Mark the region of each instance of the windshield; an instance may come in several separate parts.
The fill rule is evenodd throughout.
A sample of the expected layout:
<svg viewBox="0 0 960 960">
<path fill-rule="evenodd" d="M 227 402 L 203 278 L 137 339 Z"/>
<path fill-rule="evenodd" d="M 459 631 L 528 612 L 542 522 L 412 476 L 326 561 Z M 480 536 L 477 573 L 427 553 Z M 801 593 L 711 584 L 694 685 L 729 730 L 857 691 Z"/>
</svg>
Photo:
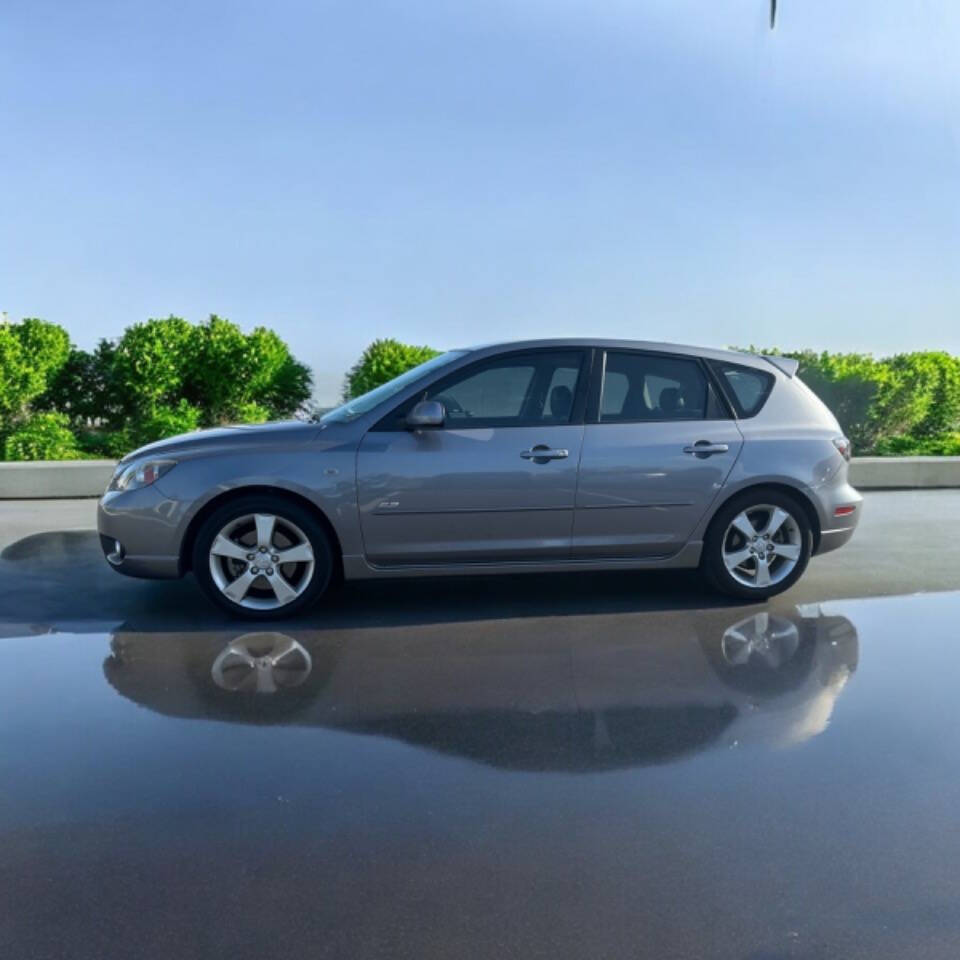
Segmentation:
<svg viewBox="0 0 960 960">
<path fill-rule="evenodd" d="M 333 409 L 319 417 L 319 422 L 349 422 L 369 411 L 384 401 L 397 394 L 410 384 L 431 371 L 440 368 L 465 355 L 467 350 L 454 350 L 439 355 L 401 374 L 388 382 Z"/>
</svg>

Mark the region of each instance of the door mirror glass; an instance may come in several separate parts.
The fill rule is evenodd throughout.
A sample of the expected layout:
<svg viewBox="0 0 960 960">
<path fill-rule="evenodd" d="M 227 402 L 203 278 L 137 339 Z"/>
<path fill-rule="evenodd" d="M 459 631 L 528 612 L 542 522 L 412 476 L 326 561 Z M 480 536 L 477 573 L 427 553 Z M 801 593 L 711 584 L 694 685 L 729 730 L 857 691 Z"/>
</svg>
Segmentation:
<svg viewBox="0 0 960 960">
<path fill-rule="evenodd" d="M 446 416 L 446 412 L 443 404 L 435 400 L 427 400 L 417 403 L 406 417 L 406 426 L 411 429 L 438 428 L 443 426 Z"/>
</svg>

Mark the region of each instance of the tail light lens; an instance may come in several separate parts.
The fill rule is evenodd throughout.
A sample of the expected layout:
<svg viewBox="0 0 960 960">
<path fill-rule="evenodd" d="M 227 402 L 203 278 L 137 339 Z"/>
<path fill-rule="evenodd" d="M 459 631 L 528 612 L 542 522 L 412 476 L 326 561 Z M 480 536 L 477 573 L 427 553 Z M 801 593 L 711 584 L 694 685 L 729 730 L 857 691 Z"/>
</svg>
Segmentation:
<svg viewBox="0 0 960 960">
<path fill-rule="evenodd" d="M 847 462 L 851 459 L 852 451 L 852 445 L 849 439 L 845 436 L 833 437 L 833 444 L 844 458 Z"/>
</svg>

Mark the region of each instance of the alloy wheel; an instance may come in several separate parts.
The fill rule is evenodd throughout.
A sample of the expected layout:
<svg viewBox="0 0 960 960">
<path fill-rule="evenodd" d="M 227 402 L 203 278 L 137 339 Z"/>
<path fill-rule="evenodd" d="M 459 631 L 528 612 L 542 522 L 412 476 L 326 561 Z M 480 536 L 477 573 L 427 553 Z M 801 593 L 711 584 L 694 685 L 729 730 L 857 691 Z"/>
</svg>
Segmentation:
<svg viewBox="0 0 960 960">
<path fill-rule="evenodd" d="M 212 541 L 209 551 L 209 567 L 212 580 L 223 596 L 235 604 L 251 610 L 275 610 L 291 603 L 305 591 L 313 579 L 315 568 L 314 552 L 309 539 L 297 525 L 283 517 L 267 513 L 256 513 L 237 517 L 225 525 Z"/>
<path fill-rule="evenodd" d="M 782 507 L 768 504 L 761 504 L 746 508 L 734 517 L 728 526 L 722 541 L 722 560 L 729 574 L 740 584 L 748 588 L 763 589 L 779 583 L 789 576 L 800 560 L 803 550 L 801 528 L 794 516 Z"/>
</svg>

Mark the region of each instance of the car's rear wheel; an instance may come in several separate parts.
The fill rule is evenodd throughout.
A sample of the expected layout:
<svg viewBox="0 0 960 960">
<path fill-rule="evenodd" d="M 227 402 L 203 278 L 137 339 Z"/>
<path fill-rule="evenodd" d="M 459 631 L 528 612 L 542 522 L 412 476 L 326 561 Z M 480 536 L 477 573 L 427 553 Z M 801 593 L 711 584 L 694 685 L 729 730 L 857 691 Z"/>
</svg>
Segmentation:
<svg viewBox="0 0 960 960">
<path fill-rule="evenodd" d="M 720 509 L 711 524 L 705 540 L 702 567 L 710 582 L 722 592 L 740 599 L 762 600 L 785 591 L 797 581 L 804 571 L 812 551 L 813 532 L 805 511 L 795 498 L 775 490 L 757 490 L 734 498 Z"/>
<path fill-rule="evenodd" d="M 308 509 L 281 495 L 266 494 L 239 498 L 214 511 L 203 523 L 196 538 L 193 555 L 193 571 L 202 588 L 215 603 L 237 617 L 261 620 L 282 618 L 296 614 L 315 602 L 327 590 L 333 568 L 333 557 L 329 539 L 322 525 Z"/>
</svg>

